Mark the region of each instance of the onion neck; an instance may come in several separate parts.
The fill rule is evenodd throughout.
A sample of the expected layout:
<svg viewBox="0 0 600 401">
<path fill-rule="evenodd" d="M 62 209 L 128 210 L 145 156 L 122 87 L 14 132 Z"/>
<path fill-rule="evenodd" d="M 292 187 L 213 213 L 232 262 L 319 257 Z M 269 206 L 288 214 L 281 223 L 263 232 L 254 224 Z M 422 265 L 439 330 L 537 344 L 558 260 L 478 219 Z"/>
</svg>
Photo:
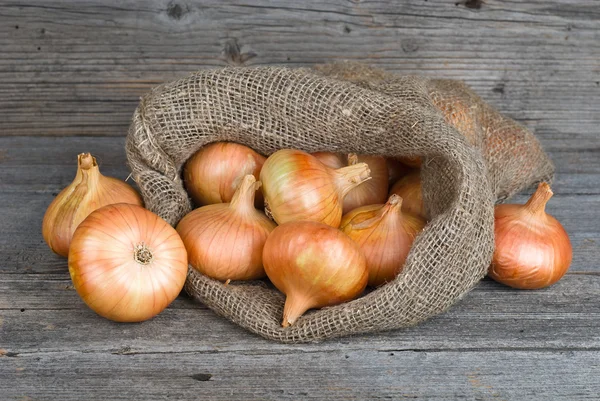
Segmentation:
<svg viewBox="0 0 600 401">
<path fill-rule="evenodd" d="M 256 180 L 253 174 L 248 174 L 243 178 L 242 182 L 234 194 L 230 203 L 230 207 L 235 210 L 239 212 L 246 213 L 249 211 L 255 211 L 254 203 L 255 195 L 257 189 L 261 186 L 261 182 Z"/>
<path fill-rule="evenodd" d="M 99 181 L 102 176 L 95 158 L 89 153 L 83 153 L 78 155 L 78 167 L 76 177 L 73 183 L 79 188 L 80 184 L 88 189 L 88 190 L 96 188 Z"/>
<path fill-rule="evenodd" d="M 288 294 L 284 306 L 282 326 L 284 328 L 294 324 L 298 318 L 304 314 L 308 310 L 312 307 L 310 300 L 306 299 L 301 296 L 297 296 L 293 294 Z"/>
<path fill-rule="evenodd" d="M 365 229 L 377 225 L 386 220 L 390 218 L 398 218 L 398 216 L 401 216 L 401 212 L 402 198 L 398 195 L 392 194 L 386 203 L 378 210 L 376 212 L 374 216 L 357 224 L 352 226 L 353 229 Z"/>
<path fill-rule="evenodd" d="M 535 192 L 527 202 L 524 206 L 526 210 L 535 215 L 545 215 L 545 209 L 546 205 L 549 200 L 553 195 L 553 193 L 550 187 L 546 182 L 541 182 L 538 186 L 537 190 Z"/>
<path fill-rule="evenodd" d="M 349 153 L 347 156 L 347 162 L 348 166 L 355 165 L 358 163 L 358 157 L 356 153 Z"/>
<path fill-rule="evenodd" d="M 371 179 L 369 166 L 365 163 L 359 163 L 333 170 L 333 173 L 336 187 L 337 187 L 342 199 L 354 188 L 367 180 Z"/>
</svg>

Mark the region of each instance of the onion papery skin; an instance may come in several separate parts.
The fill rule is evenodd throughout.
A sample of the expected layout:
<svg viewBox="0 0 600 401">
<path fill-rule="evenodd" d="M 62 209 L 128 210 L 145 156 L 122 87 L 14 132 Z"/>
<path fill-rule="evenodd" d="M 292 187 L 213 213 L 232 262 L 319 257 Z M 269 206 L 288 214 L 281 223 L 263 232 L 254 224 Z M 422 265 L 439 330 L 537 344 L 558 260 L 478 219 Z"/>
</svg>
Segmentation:
<svg viewBox="0 0 600 401">
<path fill-rule="evenodd" d="M 309 221 L 285 223 L 275 228 L 267 240 L 263 253 L 263 259 L 267 275 L 273 284 L 286 295 L 282 326 L 286 327 L 295 323 L 298 317 L 310 309 L 336 305 L 358 297 L 365 289 L 368 278 L 365 257 L 357 245 L 347 236 L 340 231 L 325 224 Z"/>
<path fill-rule="evenodd" d="M 366 163 L 369 167 L 371 179 L 364 182 L 349 191 L 343 200 L 343 215 L 356 208 L 367 205 L 384 203 L 387 199 L 389 186 L 389 173 L 387 163 L 385 158 L 380 156 L 362 155 L 358 155 L 351 153 L 347 155 L 343 155 L 330 152 L 317 152 L 312 155 L 317 158 L 324 164 L 333 169 L 337 169 L 358 163 Z"/>
<path fill-rule="evenodd" d="M 195 153 L 185 164 L 183 170 L 184 184 L 194 203 L 199 206 L 220 203 L 230 203 L 235 192 L 246 175 L 251 174 L 258 180 L 262 166 L 267 159 L 247 146 L 231 142 L 215 142 L 205 146 Z M 259 209 L 263 207 L 264 201 L 261 192 L 257 192 L 255 199 L 255 206 Z"/>
<path fill-rule="evenodd" d="M 209 205 L 196 209 L 185 216 L 177 226 L 177 230 L 181 236 L 187 250 L 190 265 L 196 270 L 212 278 L 223 281 L 230 280 L 249 280 L 261 278 L 265 276 L 262 259 L 263 248 L 267 238 L 276 225 L 265 214 L 253 208 L 254 194 L 259 185 L 252 175 L 247 175 L 231 203 L 226 203 Z"/>
<path fill-rule="evenodd" d="M 417 170 L 407 175 L 395 183 L 390 190 L 390 195 L 395 194 L 402 198 L 402 209 L 406 212 L 420 217 L 426 220 L 428 219 L 423 202 L 421 178 L 420 177 L 420 171 Z"/>
<path fill-rule="evenodd" d="M 186 250 L 175 229 L 155 214 L 137 205 L 125 204 L 116 204 L 103 207 L 90 214 L 79 226 L 74 234 L 68 258 L 69 270 L 75 289 L 86 304 L 99 315 L 111 320 L 121 322 L 140 322 L 154 317 L 166 308 L 179 294 L 185 282 L 188 267 Z"/>
<path fill-rule="evenodd" d="M 78 154 L 78 165 L 76 175 L 72 183 L 63 189 L 50 204 L 45 213 L 42 224 L 42 234 L 45 241 L 53 252 L 61 256 L 67 257 L 73 234 L 80 223 L 93 211 L 107 205 L 119 203 L 127 203 L 143 206 L 142 199 L 135 189 L 125 182 L 118 179 L 102 175 L 95 158 L 89 153 Z"/>
<path fill-rule="evenodd" d="M 349 191 L 370 178 L 370 171 L 367 165 L 362 163 L 335 170 L 326 166 L 315 157 L 299 150 L 283 149 L 272 154 L 264 164 L 260 177 L 263 184 L 263 193 L 271 215 L 278 224 L 294 221 L 308 220 L 320 222 L 338 228 L 343 212 L 343 199 Z"/>
<path fill-rule="evenodd" d="M 546 200 L 541 200 L 542 206 L 529 202 L 525 205 L 506 204 L 495 206 L 495 250 L 489 272 L 489 276 L 496 281 L 517 289 L 541 289 L 552 285 L 559 281 L 568 270 L 572 260 L 572 246 L 568 236 L 562 225 L 552 216 L 546 213 L 543 207 L 551 195 L 551 191 Z M 544 186 L 548 184 L 542 183 L 536 194 L 550 189 Z"/>
<path fill-rule="evenodd" d="M 344 216 L 339 229 L 356 242 L 365 256 L 369 275 L 368 286 L 377 287 L 393 280 L 401 272 L 416 236 L 421 232 L 426 223 L 424 219 L 403 211 L 401 207 L 402 199 L 396 195 L 392 195 L 386 204 L 365 206 L 354 210 Z"/>
</svg>

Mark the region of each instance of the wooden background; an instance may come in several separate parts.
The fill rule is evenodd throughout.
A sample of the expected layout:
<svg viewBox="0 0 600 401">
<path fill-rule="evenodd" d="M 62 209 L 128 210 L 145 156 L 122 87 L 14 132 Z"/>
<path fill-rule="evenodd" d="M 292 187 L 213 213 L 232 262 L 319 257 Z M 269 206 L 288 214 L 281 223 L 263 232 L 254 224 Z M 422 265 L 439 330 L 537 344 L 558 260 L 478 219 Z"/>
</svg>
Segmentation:
<svg viewBox="0 0 600 401">
<path fill-rule="evenodd" d="M 0 0 L 0 400 L 19 400 L 297 399 L 550 400 L 596 400 L 600 393 L 600 133 L 600 4 L 597 0 L 467 1 L 424 0 L 398 1 L 196 1 L 182 0 L 118 1 Z M 84 306 L 71 286 L 65 260 L 51 254 L 39 232 L 43 213 L 57 192 L 73 179 L 77 154 L 88 150 L 99 157 L 103 173 L 126 179 L 124 137 L 139 97 L 152 86 L 207 66 L 283 64 L 292 67 L 337 60 L 362 61 L 399 73 L 463 79 L 485 99 L 535 132 L 557 165 L 557 177 L 548 211 L 561 220 L 571 237 L 575 254 L 571 269 L 559 284 L 542 291 L 514 291 L 486 280 L 447 313 L 412 329 L 329 341 L 322 344 L 288 346 L 265 341 L 214 315 L 211 311 L 182 297 L 154 320 L 140 324 L 116 324 L 100 318 Z"/>
</svg>

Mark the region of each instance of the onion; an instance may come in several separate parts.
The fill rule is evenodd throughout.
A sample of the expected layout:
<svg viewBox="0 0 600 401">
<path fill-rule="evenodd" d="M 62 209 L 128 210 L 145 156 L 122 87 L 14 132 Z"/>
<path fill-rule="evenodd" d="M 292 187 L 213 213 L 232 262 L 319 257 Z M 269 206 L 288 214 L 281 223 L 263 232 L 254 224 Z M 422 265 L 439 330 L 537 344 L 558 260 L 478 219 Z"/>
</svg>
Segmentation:
<svg viewBox="0 0 600 401">
<path fill-rule="evenodd" d="M 402 210 L 421 217 L 426 220 L 427 218 L 423 202 L 421 180 L 420 177 L 420 171 L 414 171 L 401 179 L 393 185 L 390 191 L 390 195 L 393 194 L 399 195 L 403 200 L 402 205 Z"/>
<path fill-rule="evenodd" d="M 231 201 L 236 190 L 245 176 L 251 174 L 258 178 L 265 158 L 250 148 L 240 144 L 225 142 L 215 142 L 202 148 L 197 152 L 185 163 L 183 171 L 184 184 L 189 194 L 197 205 L 203 205 L 219 203 L 226 203 Z M 263 201 L 262 195 L 259 191 L 256 196 L 256 207 L 263 208 Z"/>
<path fill-rule="evenodd" d="M 324 164 L 333 169 L 338 169 L 347 166 L 355 165 L 359 162 L 367 164 L 370 170 L 371 179 L 366 181 L 349 191 L 345 197 L 343 203 L 343 212 L 344 214 L 358 207 L 373 204 L 377 204 L 385 202 L 388 193 L 389 175 L 386 159 L 380 156 L 358 155 L 351 153 L 344 157 L 342 155 L 330 152 L 317 152 L 312 155 L 317 158 Z"/>
<path fill-rule="evenodd" d="M 365 255 L 369 275 L 368 286 L 378 286 L 392 280 L 399 274 L 403 267 L 413 242 L 418 233 L 423 229 L 425 222 L 422 218 L 412 215 L 401 210 L 402 200 L 398 195 L 392 194 L 385 205 L 370 205 L 353 210 L 342 218 L 340 229 L 359 245 Z"/>
<path fill-rule="evenodd" d="M 392 158 L 387 158 L 386 161 L 388 169 L 389 181 L 389 185 L 390 187 L 400 179 L 404 176 L 410 173 L 412 169 L 406 165 L 402 164 L 399 160 Z"/>
<path fill-rule="evenodd" d="M 342 204 L 344 198 L 351 190 L 370 178 L 370 171 L 366 163 L 360 163 L 338 169 L 329 168 L 312 155 L 298 150 L 285 149 L 276 152 L 269 157 L 263 166 L 260 176 L 263 186 L 263 191 L 265 198 L 265 203 L 274 219 L 279 224 L 292 221 L 305 220 L 317 221 L 337 228 L 341 220 L 343 208 Z"/>
<path fill-rule="evenodd" d="M 362 293 L 366 286 L 368 277 L 364 256 L 356 244 L 347 236 L 338 230 L 322 223 L 307 221 L 284 223 L 275 229 L 268 238 L 263 251 L 263 259 L 266 273 L 273 284 L 286 295 L 282 326 L 286 327 L 295 323 L 298 317 L 310 309 L 334 305 L 353 299 Z"/>
<path fill-rule="evenodd" d="M 536 191 L 525 205 L 507 204 L 495 206 L 495 250 L 489 272 L 489 276 L 499 282 L 515 288 L 524 289 L 537 289 L 547 287 L 559 281 L 568 269 L 572 260 L 572 248 L 568 235 L 560 223 L 552 216 L 545 212 L 546 204 L 553 194 L 547 183 L 540 183 Z"/>
<path fill-rule="evenodd" d="M 121 322 L 137 322 L 149 319 L 164 310 L 178 295 L 183 288 L 188 268 L 186 250 L 176 231 L 167 223 L 158 216 L 140 206 L 127 204 L 116 204 L 103 207 L 91 213 L 79 226 L 74 233 L 68 257 L 69 270 L 75 289 L 86 304 L 98 314 L 108 319 Z"/>
<path fill-rule="evenodd" d="M 62 256 L 68 256 L 71 239 L 76 228 L 90 213 L 99 208 L 110 204 L 121 203 L 129 203 L 139 205 L 143 204 L 141 197 L 133 188 L 123 181 L 102 175 L 95 158 L 89 153 L 78 154 L 78 163 L 76 176 L 72 183 L 62 190 L 48 207 L 44 216 L 42 226 L 42 233 L 44 239 L 52 251 Z"/>
<path fill-rule="evenodd" d="M 265 275 L 262 263 L 262 250 L 268 235 L 275 228 L 275 224 L 253 206 L 254 194 L 261 184 L 251 175 L 247 175 L 233 197 L 231 203 L 214 204 L 198 208 L 188 214 L 179 222 L 177 229 L 187 249 L 190 265 L 201 273 L 218 280 L 247 280 L 261 278 Z"/>
</svg>

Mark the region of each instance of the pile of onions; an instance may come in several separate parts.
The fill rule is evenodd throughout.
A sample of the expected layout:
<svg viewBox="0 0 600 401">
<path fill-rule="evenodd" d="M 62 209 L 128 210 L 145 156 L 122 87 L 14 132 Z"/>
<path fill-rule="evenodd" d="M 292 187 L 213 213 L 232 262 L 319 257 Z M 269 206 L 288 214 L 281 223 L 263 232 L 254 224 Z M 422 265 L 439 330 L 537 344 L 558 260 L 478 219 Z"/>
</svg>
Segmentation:
<svg viewBox="0 0 600 401">
<path fill-rule="evenodd" d="M 286 327 L 295 323 L 297 319 L 309 309 L 334 305 L 354 299 L 362 293 L 366 286 L 368 278 L 365 258 L 357 244 L 339 230 L 317 222 L 302 221 L 283 224 L 274 229 L 266 242 L 263 253 L 263 259 L 266 273 L 273 284 L 286 295 L 282 326 Z"/>
<path fill-rule="evenodd" d="M 344 156 L 330 152 L 319 152 L 311 154 L 327 166 L 334 169 L 339 169 L 343 167 L 355 165 L 358 163 L 366 163 L 369 167 L 371 179 L 364 182 L 349 191 L 343 201 L 343 212 L 344 214 L 358 207 L 367 205 L 383 203 L 387 198 L 389 182 L 389 173 L 387 163 L 385 158 L 380 156 L 360 155 L 353 153 Z"/>
<path fill-rule="evenodd" d="M 231 202 L 234 194 L 245 176 L 251 174 L 258 180 L 265 158 L 250 148 L 240 144 L 227 142 L 216 142 L 203 147 L 186 162 L 183 169 L 183 176 L 185 187 L 192 198 L 197 205 L 204 205 Z M 262 194 L 259 192 L 256 197 L 256 206 L 262 209 L 263 201 Z"/>
<path fill-rule="evenodd" d="M 354 210 L 342 218 L 340 229 L 359 245 L 365 256 L 369 275 L 368 285 L 374 287 L 379 286 L 394 279 L 399 274 L 403 267 L 413 242 L 415 238 L 425 225 L 425 221 L 421 218 L 401 210 L 402 200 L 398 195 L 392 194 L 385 205 L 377 205 L 365 206 Z"/>
<path fill-rule="evenodd" d="M 422 188 L 420 176 L 420 171 L 417 170 L 405 176 L 395 183 L 390 190 L 390 194 L 395 194 L 399 196 L 403 199 L 402 205 L 402 209 L 407 212 L 425 219 L 427 219 L 422 196 Z"/>
<path fill-rule="evenodd" d="M 78 154 L 78 163 L 76 175 L 72 183 L 62 190 L 48 207 L 44 216 L 42 226 L 42 234 L 45 241 L 54 253 L 67 257 L 69 250 L 70 243 L 74 232 L 80 223 L 93 211 L 104 206 L 117 203 L 127 203 L 139 205 L 143 204 L 141 197 L 133 188 L 123 181 L 102 175 L 95 158 L 89 153 Z"/>
<path fill-rule="evenodd" d="M 185 282 L 188 266 L 216 280 L 253 280 L 267 277 L 286 297 L 281 326 L 290 326 L 308 310 L 347 302 L 361 295 L 367 286 L 377 287 L 394 280 L 402 270 L 414 241 L 426 224 L 419 171 L 407 167 L 420 167 L 421 158 L 387 159 L 377 156 L 321 152 L 313 154 L 291 149 L 279 150 L 266 159 L 248 147 L 233 143 L 213 143 L 202 148 L 188 160 L 183 171 L 185 184 L 191 196 L 200 207 L 187 214 L 179 223 L 176 230 L 158 216 L 143 208 L 141 196 L 126 183 L 100 174 L 96 160 L 88 153 L 79 155 L 76 178 L 54 200 L 47 209 L 42 228 L 44 239 L 55 253 L 68 256 L 69 271 L 76 290 L 89 307 L 104 318 L 124 322 L 143 321 L 157 315 L 177 297 Z M 552 285 L 564 275 L 572 261 L 572 249 L 567 233 L 557 220 L 545 212 L 545 206 L 552 195 L 550 187 L 543 182 L 525 205 L 499 205 L 495 211 L 495 251 L 488 275 L 495 280 L 515 288 L 534 289 Z M 274 221 L 259 210 L 262 206 L 261 185 L 265 208 Z"/>
<path fill-rule="evenodd" d="M 116 204 L 103 207 L 91 213 L 78 227 L 73 236 L 68 256 L 69 271 L 75 288 L 79 295 L 90 308 L 103 317 L 120 322 L 137 322 L 149 319 L 161 312 L 176 298 L 182 289 L 186 278 L 188 266 L 186 250 L 175 229 L 155 214 L 137 205 L 123 204 Z"/>
<path fill-rule="evenodd" d="M 343 199 L 351 190 L 370 178 L 370 171 L 366 163 L 360 163 L 337 169 L 333 169 L 323 164 L 315 157 L 303 151 L 288 149 L 284 149 L 276 152 L 269 157 L 263 166 L 260 176 L 262 182 L 266 205 L 277 224 L 293 221 L 307 220 L 320 222 L 338 228 L 343 212 Z"/>
<path fill-rule="evenodd" d="M 262 262 L 262 253 L 265 242 L 276 225 L 264 214 L 253 207 L 255 192 L 261 186 L 252 175 L 246 175 L 230 203 L 223 203 L 210 205 L 198 208 L 185 216 L 178 224 L 177 229 L 187 249 L 190 265 L 200 272 L 218 280 L 248 280 L 262 278 L 265 274 Z"/>
<path fill-rule="evenodd" d="M 553 194 L 547 183 L 541 183 L 525 205 L 509 204 L 497 205 L 495 211 L 495 250 L 492 263 L 489 270 L 489 276 L 499 282 L 512 287 L 522 289 L 537 289 L 549 286 L 561 279 L 568 269 L 572 260 L 572 248 L 568 235 L 560 223 L 552 216 L 545 212 L 545 206 Z"/>
</svg>

